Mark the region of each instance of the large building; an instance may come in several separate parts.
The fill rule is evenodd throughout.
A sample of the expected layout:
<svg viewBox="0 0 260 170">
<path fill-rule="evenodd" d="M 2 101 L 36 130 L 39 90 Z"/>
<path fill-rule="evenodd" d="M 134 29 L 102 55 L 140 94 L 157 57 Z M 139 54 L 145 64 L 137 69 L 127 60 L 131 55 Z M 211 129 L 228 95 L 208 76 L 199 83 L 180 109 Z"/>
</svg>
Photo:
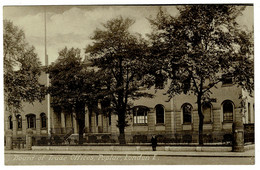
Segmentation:
<svg viewBox="0 0 260 170">
<path fill-rule="evenodd" d="M 196 96 L 192 95 L 179 95 L 169 99 L 166 94 L 167 88 L 159 90 L 151 89 L 148 92 L 155 94 L 154 98 L 142 98 L 133 102 L 134 106 L 131 114 L 127 117 L 129 126 L 126 127 L 125 132 L 127 142 L 146 142 L 150 141 L 152 135 L 157 135 L 159 142 L 198 142 L 198 129 L 199 123 L 198 110 L 196 102 Z M 212 89 L 211 102 L 203 104 L 202 109 L 204 116 L 204 138 L 205 142 L 223 142 L 224 136 L 232 133 L 232 124 L 236 121 L 241 121 L 245 124 L 254 123 L 254 98 L 249 95 L 246 91 L 233 85 L 231 81 L 219 83 L 215 89 Z M 24 103 L 23 111 L 17 115 L 12 115 L 6 111 L 5 116 L 5 131 L 9 129 L 13 130 L 13 138 L 24 138 L 26 134 L 27 129 L 32 129 L 36 140 L 40 139 L 49 135 L 57 135 L 66 139 L 77 136 L 79 128 L 74 113 L 54 112 L 52 107 L 48 113 L 48 97 L 42 103 L 36 102 L 32 104 Z M 119 131 L 117 127 L 117 115 L 90 112 L 86 107 L 85 124 L 85 132 L 84 136 L 87 142 L 98 142 L 107 139 L 111 142 L 117 142 Z M 46 83 L 47 76 L 43 73 L 40 80 L 42 84 Z M 103 106 L 99 102 L 99 107 Z"/>
</svg>

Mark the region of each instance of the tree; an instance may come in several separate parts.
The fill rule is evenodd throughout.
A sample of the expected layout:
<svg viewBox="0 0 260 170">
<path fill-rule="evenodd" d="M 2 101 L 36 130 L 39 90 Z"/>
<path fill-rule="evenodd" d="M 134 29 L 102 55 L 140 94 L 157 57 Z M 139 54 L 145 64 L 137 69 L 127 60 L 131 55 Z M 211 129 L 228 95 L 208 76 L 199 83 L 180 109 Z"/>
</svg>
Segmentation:
<svg viewBox="0 0 260 170">
<path fill-rule="evenodd" d="M 144 39 L 143 40 L 139 34 L 132 34 L 129 30 L 130 26 L 135 22 L 132 19 L 119 17 L 108 21 L 108 22 L 103 25 L 103 29 L 98 29 L 94 32 L 94 36 L 92 37 L 93 45 L 89 45 L 86 49 L 86 54 L 90 55 L 94 66 L 99 68 L 99 72 L 103 73 L 103 85 L 106 90 L 102 91 L 111 103 L 111 107 L 114 113 L 118 115 L 118 119 L 117 126 L 120 132 L 119 139 L 119 143 L 125 143 L 125 137 L 124 133 L 125 127 L 129 124 L 126 120 L 129 109 L 131 104 L 130 100 L 135 100 L 141 97 L 153 97 L 149 94 L 141 91 L 140 87 L 148 86 L 152 82 L 149 76 L 147 67 L 145 64 L 148 58 L 145 58 L 147 45 Z"/>
<path fill-rule="evenodd" d="M 52 98 L 51 105 L 57 113 L 62 112 L 76 112 L 76 119 L 79 125 L 79 143 L 81 144 L 82 142 L 85 124 L 85 106 L 93 106 L 95 102 L 97 102 L 98 97 L 99 83 L 97 83 L 96 74 L 93 69 L 89 69 L 85 63 L 82 60 L 79 49 L 75 49 L 73 48 L 69 49 L 65 48 L 59 52 L 59 56 L 57 60 L 47 68 L 47 71 L 50 75 L 50 80 L 51 84 L 48 90 Z"/>
<path fill-rule="evenodd" d="M 37 100 L 40 101 L 44 98 L 45 94 L 45 90 L 44 85 L 41 85 L 38 80 L 40 76 L 41 72 L 41 64 L 37 55 L 34 51 L 34 46 L 29 46 L 25 39 L 25 35 L 23 31 L 16 26 L 14 26 L 12 22 L 4 19 L 4 33 L 3 37 L 4 55 L 4 97 L 6 108 L 9 111 L 13 114 L 15 114 L 22 110 L 22 103 L 27 102 L 32 103 Z"/>
<path fill-rule="evenodd" d="M 169 77 L 172 81 L 168 90 L 170 97 L 183 93 L 193 93 L 197 98 L 197 103 L 199 119 L 199 144 L 203 145 L 203 124 L 204 116 L 201 108 L 203 102 L 210 101 L 211 90 L 227 76 L 232 78 L 235 84 L 247 90 L 251 93 L 254 87 L 253 49 L 252 32 L 242 30 L 237 21 L 237 17 L 242 14 L 245 7 L 232 5 L 189 5 L 185 6 L 178 6 L 179 15 L 175 17 L 171 16 L 166 12 L 161 9 L 155 19 L 149 19 L 154 29 L 153 33 L 149 35 L 152 45 L 152 53 L 154 57 L 168 62 L 162 64 L 161 69 L 167 72 Z"/>
</svg>

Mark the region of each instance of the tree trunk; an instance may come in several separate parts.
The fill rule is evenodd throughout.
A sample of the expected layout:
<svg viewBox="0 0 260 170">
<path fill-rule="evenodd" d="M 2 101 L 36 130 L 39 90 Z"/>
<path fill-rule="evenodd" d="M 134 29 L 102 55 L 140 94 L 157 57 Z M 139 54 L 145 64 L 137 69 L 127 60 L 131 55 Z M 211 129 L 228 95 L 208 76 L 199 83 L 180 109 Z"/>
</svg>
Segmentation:
<svg viewBox="0 0 260 170">
<path fill-rule="evenodd" d="M 198 94 L 197 101 L 198 108 L 199 122 L 199 145 L 203 145 L 203 126 L 204 116 L 201 109 L 202 106 L 201 101 L 201 94 Z"/>
<path fill-rule="evenodd" d="M 124 129 L 122 126 L 121 128 L 119 128 L 120 133 L 118 138 L 119 142 L 119 144 L 126 144 L 125 136 Z"/>
<path fill-rule="evenodd" d="M 83 144 L 84 140 L 83 142 L 83 137 L 85 125 L 85 105 L 82 103 L 80 103 L 76 105 L 76 117 L 77 115 L 76 119 L 79 125 L 79 138 L 78 140 L 79 144 Z"/>
<path fill-rule="evenodd" d="M 125 130 L 126 123 L 125 119 L 126 109 L 124 109 L 124 86 L 123 88 L 124 82 L 123 67 L 122 65 L 123 61 L 122 56 L 119 56 L 119 74 L 117 83 L 118 93 L 118 111 L 117 109 L 118 117 L 118 126 L 120 134 L 119 135 L 118 139 L 120 144 L 124 144 L 126 143 L 125 138 L 124 130 Z"/>
<path fill-rule="evenodd" d="M 83 144 L 84 141 L 83 140 L 84 129 L 85 125 L 83 124 L 85 124 L 83 120 L 79 119 L 78 118 L 79 128 L 79 143 L 80 145 Z"/>
<path fill-rule="evenodd" d="M 118 139 L 120 144 L 126 144 L 125 135 L 124 131 L 125 129 L 125 113 L 120 112 L 122 113 L 118 114 L 118 122 L 119 134 L 120 132 Z"/>
</svg>

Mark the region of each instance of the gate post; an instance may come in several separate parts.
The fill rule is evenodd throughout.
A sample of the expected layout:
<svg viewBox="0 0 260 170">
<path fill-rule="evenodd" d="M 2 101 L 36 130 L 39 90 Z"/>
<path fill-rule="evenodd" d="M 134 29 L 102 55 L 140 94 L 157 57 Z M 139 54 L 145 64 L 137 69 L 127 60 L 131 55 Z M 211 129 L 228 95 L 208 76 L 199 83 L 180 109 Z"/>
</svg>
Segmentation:
<svg viewBox="0 0 260 170">
<path fill-rule="evenodd" d="M 244 152 L 244 127 L 242 122 L 234 122 L 233 125 L 232 129 L 233 131 L 233 138 L 232 151 L 235 152 Z"/>
<path fill-rule="evenodd" d="M 27 129 L 26 138 L 26 148 L 27 150 L 31 150 L 32 148 L 32 139 L 33 133 L 32 129 Z"/>
<path fill-rule="evenodd" d="M 13 148 L 13 134 L 12 130 L 7 130 L 5 136 L 6 134 L 6 150 L 12 150 Z"/>
</svg>

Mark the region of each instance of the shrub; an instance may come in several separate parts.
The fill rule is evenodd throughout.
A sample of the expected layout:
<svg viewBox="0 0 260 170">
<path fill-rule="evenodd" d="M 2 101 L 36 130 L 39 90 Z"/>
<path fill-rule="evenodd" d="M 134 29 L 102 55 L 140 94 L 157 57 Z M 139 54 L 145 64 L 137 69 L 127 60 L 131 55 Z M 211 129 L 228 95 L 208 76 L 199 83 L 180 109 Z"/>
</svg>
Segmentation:
<svg viewBox="0 0 260 170">
<path fill-rule="evenodd" d="M 225 144 L 230 143 L 231 144 L 233 140 L 233 135 L 231 134 L 225 134 L 223 137 L 222 143 L 227 143 Z"/>
<path fill-rule="evenodd" d="M 108 143 L 110 140 L 110 136 L 108 135 L 103 135 L 101 138 L 101 142 L 106 143 Z"/>
<path fill-rule="evenodd" d="M 98 141 L 97 142 L 97 137 L 94 135 L 92 135 L 88 137 L 88 142 L 91 143 L 97 143 Z"/>
<path fill-rule="evenodd" d="M 147 136 L 145 135 L 136 135 L 134 136 L 133 137 L 133 143 L 146 143 L 147 141 Z"/>
<path fill-rule="evenodd" d="M 157 135 L 156 138 L 158 143 L 164 143 L 165 141 L 165 137 L 162 135 Z"/>
<path fill-rule="evenodd" d="M 61 145 L 62 141 L 60 137 L 58 136 L 54 136 L 54 140 L 55 144 L 59 145 L 60 143 Z"/>
<path fill-rule="evenodd" d="M 182 141 L 185 143 L 191 143 L 192 141 L 192 136 L 190 135 L 184 135 Z"/>
</svg>

